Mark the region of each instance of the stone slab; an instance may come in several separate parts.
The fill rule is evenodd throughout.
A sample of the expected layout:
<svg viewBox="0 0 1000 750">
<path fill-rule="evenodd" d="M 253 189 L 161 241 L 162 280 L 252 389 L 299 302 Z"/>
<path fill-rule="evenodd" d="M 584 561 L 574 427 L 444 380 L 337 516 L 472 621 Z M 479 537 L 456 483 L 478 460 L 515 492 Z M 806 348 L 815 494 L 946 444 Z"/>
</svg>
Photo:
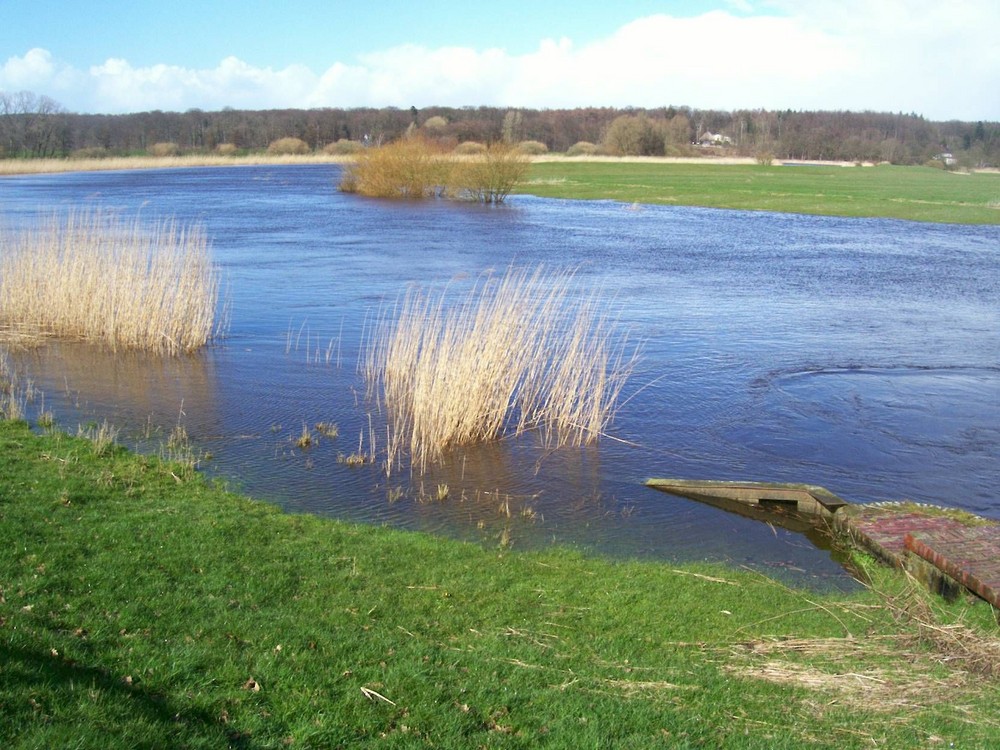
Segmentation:
<svg viewBox="0 0 1000 750">
<path fill-rule="evenodd" d="M 851 506 L 838 515 L 838 525 L 858 542 L 880 557 L 906 567 L 908 555 L 915 555 L 973 593 L 1000 609 L 1000 522 L 938 508 L 914 508 L 907 503 L 896 507 L 891 505 Z"/>
<path fill-rule="evenodd" d="M 926 560 L 968 589 L 994 606 L 1000 608 L 1000 543 L 998 539 L 998 528 L 994 526 L 979 526 L 963 529 L 944 528 L 928 529 L 906 534 L 904 541 L 906 549 Z"/>
</svg>

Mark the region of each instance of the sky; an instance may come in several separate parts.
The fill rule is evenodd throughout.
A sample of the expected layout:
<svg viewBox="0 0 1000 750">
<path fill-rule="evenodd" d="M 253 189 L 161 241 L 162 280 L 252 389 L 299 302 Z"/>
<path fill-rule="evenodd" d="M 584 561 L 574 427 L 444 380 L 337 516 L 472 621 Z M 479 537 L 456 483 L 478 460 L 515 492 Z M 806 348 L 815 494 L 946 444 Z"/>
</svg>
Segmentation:
<svg viewBox="0 0 1000 750">
<path fill-rule="evenodd" d="M 1000 121 L 1000 2 L 996 0 L 609 0 L 464 2 L 432 0 L 280 0 L 157 0 L 0 0 L 0 93 L 27 91 L 52 98 L 70 112 L 97 113 L 238 109 L 469 106 L 548 108 L 689 106 L 698 109 L 842 110 L 916 113 L 932 120 Z"/>
</svg>

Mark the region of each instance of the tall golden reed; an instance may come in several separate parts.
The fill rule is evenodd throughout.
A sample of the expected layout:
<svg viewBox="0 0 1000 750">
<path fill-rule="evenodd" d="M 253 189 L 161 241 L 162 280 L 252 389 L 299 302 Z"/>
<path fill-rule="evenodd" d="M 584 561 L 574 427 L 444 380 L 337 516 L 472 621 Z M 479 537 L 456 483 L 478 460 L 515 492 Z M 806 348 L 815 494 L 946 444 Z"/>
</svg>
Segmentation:
<svg viewBox="0 0 1000 750">
<path fill-rule="evenodd" d="M 101 343 L 114 350 L 129 349 L 172 355 L 197 350 L 220 332 L 216 323 L 216 308 L 219 298 L 219 273 L 211 262 L 207 240 L 200 227 L 184 228 L 168 220 L 145 226 L 137 220 L 126 221 L 98 212 L 77 212 L 60 219 L 54 217 L 32 229 L 0 235 L 0 326 Z"/>
<path fill-rule="evenodd" d="M 448 304 L 447 290 L 436 296 L 413 290 L 377 323 L 367 348 L 364 371 L 374 394 L 384 399 L 389 421 L 389 470 L 407 450 L 413 467 L 425 472 L 428 464 L 440 461 L 447 449 L 538 429 L 545 446 L 580 445 L 595 441 L 606 429 L 615 413 L 619 396 L 638 354 L 634 347 L 629 355 L 627 337 L 618 334 L 605 313 L 595 292 L 588 297 L 571 296 L 573 273 L 547 271 L 542 266 L 531 272 L 510 267 L 502 277 L 486 275 L 456 304 Z"/>
</svg>

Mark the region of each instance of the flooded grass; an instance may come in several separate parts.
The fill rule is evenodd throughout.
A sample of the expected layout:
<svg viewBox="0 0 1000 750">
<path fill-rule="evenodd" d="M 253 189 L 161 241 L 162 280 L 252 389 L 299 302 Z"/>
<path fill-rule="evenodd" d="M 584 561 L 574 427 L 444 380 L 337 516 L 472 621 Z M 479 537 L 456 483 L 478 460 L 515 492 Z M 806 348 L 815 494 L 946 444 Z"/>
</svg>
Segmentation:
<svg viewBox="0 0 1000 750">
<path fill-rule="evenodd" d="M 518 191 L 546 197 L 584 199 L 607 199 L 630 203 L 678 205 L 853 217 L 883 217 L 920 221 L 977 224 L 1000 224 L 1000 212 L 996 207 L 1000 189 L 1000 175 L 984 173 L 960 174 L 922 167 L 898 167 L 883 165 L 875 167 L 722 165 L 709 163 L 631 162 L 609 160 L 582 162 L 550 160 L 532 165 L 529 179 Z"/>
</svg>

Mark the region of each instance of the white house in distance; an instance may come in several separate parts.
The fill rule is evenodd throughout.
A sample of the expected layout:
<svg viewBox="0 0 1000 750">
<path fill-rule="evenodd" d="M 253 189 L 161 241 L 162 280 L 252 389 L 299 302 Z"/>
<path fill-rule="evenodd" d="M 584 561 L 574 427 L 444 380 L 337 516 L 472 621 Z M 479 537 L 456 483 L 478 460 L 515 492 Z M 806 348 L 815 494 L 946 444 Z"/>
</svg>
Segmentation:
<svg viewBox="0 0 1000 750">
<path fill-rule="evenodd" d="M 720 134 L 707 131 L 698 138 L 698 144 L 702 146 L 723 146 L 732 145 L 733 141 L 730 137 Z"/>
</svg>

